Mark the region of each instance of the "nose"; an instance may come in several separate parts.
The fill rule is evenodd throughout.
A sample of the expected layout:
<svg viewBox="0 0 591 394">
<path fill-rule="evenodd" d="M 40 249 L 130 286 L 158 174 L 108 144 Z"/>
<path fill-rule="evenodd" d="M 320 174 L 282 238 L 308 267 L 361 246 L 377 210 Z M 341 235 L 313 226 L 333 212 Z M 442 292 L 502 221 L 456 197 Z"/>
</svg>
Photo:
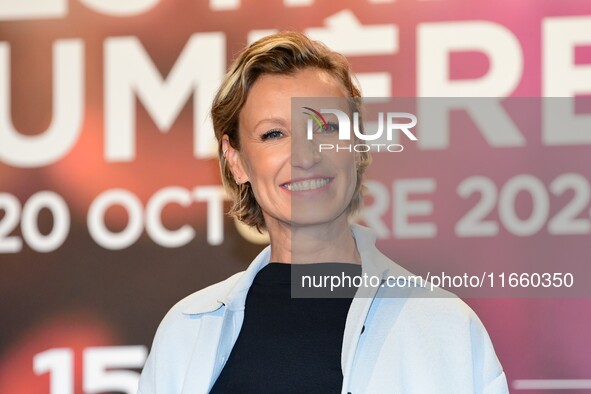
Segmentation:
<svg viewBox="0 0 591 394">
<path fill-rule="evenodd" d="M 293 138 L 291 146 L 291 162 L 292 166 L 307 170 L 315 166 L 321 160 L 321 156 L 318 145 L 314 140 L 309 140 L 304 136 L 298 136 L 298 138 Z"/>
</svg>

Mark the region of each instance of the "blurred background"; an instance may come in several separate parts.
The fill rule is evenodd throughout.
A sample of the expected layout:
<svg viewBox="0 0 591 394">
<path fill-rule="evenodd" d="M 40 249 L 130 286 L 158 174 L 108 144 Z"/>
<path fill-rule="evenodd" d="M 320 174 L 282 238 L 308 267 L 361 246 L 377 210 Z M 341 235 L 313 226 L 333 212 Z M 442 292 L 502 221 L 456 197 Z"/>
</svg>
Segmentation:
<svg viewBox="0 0 591 394">
<path fill-rule="evenodd" d="M 378 154 L 368 177 L 367 207 L 358 220 L 376 230 L 379 248 L 399 264 L 424 274 L 427 262 L 456 267 L 459 272 L 494 273 L 572 273 L 575 291 L 518 292 L 506 282 L 505 287 L 465 299 L 486 325 L 513 392 L 591 392 L 591 283 L 585 272 L 591 261 L 591 2 L 578 0 L 267 0 L 0 0 L 0 394 L 133 393 L 157 325 L 170 307 L 183 297 L 245 268 L 266 241 L 223 214 L 230 207 L 220 183 L 213 135 L 207 114 L 214 92 L 234 56 L 252 40 L 278 30 L 300 30 L 349 57 L 366 97 L 513 97 L 521 104 L 499 106 L 499 116 L 512 118 L 515 128 L 492 130 L 479 123 L 468 103 L 449 105 L 435 132 L 418 131 L 419 141 L 384 164 Z M 561 109 L 555 117 L 544 117 L 547 106 Z M 515 287 L 534 287 L 522 282 Z"/>
</svg>

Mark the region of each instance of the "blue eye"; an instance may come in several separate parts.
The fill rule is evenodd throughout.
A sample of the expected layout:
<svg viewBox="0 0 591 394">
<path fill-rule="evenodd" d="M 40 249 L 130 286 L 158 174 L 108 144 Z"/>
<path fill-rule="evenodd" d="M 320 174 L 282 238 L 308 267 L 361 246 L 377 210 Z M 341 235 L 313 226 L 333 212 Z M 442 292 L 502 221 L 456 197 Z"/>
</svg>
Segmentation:
<svg viewBox="0 0 591 394">
<path fill-rule="evenodd" d="M 274 130 L 276 129 L 265 132 L 261 137 L 261 140 L 266 141 L 264 140 L 273 139 L 279 138 L 283 136 L 283 133 L 279 130 Z"/>
<path fill-rule="evenodd" d="M 317 133 L 328 133 L 337 132 L 339 129 L 338 123 L 332 122 L 328 122 L 321 126 L 323 127 L 318 127 L 316 130 Z"/>
</svg>

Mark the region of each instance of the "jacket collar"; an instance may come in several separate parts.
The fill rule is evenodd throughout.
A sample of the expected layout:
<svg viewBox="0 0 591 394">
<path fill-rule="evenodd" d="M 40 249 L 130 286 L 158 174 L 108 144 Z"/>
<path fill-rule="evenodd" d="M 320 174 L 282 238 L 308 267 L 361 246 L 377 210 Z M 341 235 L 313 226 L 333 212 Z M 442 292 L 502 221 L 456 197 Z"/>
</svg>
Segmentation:
<svg viewBox="0 0 591 394">
<path fill-rule="evenodd" d="M 269 264 L 270 260 L 271 248 L 267 245 L 259 254 L 242 274 L 235 285 L 231 287 L 229 292 L 222 296 L 220 300 L 229 310 L 236 311 L 244 310 L 244 307 L 247 294 L 252 284 L 257 273 L 264 267 Z"/>
<path fill-rule="evenodd" d="M 269 263 L 270 255 L 270 246 L 266 246 L 257 256 L 245 271 L 240 272 L 232 276 L 224 281 L 202 290 L 200 297 L 195 297 L 189 305 L 183 309 L 182 313 L 188 315 L 194 315 L 212 312 L 223 306 L 231 310 L 243 310 L 247 293 L 257 273 L 265 266 Z"/>
<path fill-rule="evenodd" d="M 357 224 L 352 224 L 351 229 L 356 242 L 356 245 L 361 257 L 362 263 L 362 271 L 369 276 L 381 277 L 384 281 L 389 276 L 409 276 L 413 274 L 394 262 L 378 250 L 376 246 L 376 237 L 374 231 L 368 228 Z M 362 296 L 361 294 L 357 294 L 356 297 Z"/>
<path fill-rule="evenodd" d="M 183 310 L 183 314 L 194 315 L 212 312 L 223 306 L 232 311 L 244 310 L 246 295 L 257 273 L 270 262 L 270 245 L 262 250 L 245 271 L 238 273 L 218 284 L 209 287 L 201 291 L 200 297 L 194 297 L 189 305 Z M 372 229 L 353 223 L 350 227 L 362 260 L 362 271 L 367 274 L 384 278 L 388 275 L 403 275 L 408 273 L 377 250 L 375 245 L 376 237 Z M 372 298 L 375 292 L 360 296 Z"/>
</svg>

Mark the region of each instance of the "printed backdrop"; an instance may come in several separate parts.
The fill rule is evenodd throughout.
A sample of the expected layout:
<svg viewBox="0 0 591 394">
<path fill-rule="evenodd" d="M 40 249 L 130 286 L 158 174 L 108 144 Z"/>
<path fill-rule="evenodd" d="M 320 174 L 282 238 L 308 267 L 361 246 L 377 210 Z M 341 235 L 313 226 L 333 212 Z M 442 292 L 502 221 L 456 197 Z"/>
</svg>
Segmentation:
<svg viewBox="0 0 591 394">
<path fill-rule="evenodd" d="M 265 242 L 223 214 L 229 207 L 220 182 L 208 110 L 213 94 L 233 57 L 249 42 L 277 30 L 300 30 L 348 56 L 366 96 L 425 97 L 560 97 L 556 102 L 567 104 L 556 118 L 545 119 L 543 110 L 506 110 L 518 126 L 495 133 L 476 121 L 460 131 L 431 122 L 436 134 L 418 133 L 419 143 L 404 151 L 367 183 L 371 194 L 360 220 L 378 232 L 378 247 L 403 266 L 437 261 L 481 273 L 483 260 L 494 274 L 571 273 L 579 286 L 589 280 L 583 271 L 591 261 L 591 117 L 587 98 L 591 93 L 591 2 L 576 0 L 370 0 L 348 1 L 308 0 L 1 0 L 0 13 L 0 394 L 135 392 L 138 377 L 159 321 L 176 300 L 245 268 Z M 507 292 L 497 288 L 493 298 L 467 298 L 487 327 L 513 391 L 547 392 L 569 388 L 591 389 L 591 304 L 588 293 L 514 293 L 507 281 Z M 476 118 L 465 103 L 445 110 L 465 120 Z M 523 114 L 533 127 L 518 128 Z"/>
</svg>

